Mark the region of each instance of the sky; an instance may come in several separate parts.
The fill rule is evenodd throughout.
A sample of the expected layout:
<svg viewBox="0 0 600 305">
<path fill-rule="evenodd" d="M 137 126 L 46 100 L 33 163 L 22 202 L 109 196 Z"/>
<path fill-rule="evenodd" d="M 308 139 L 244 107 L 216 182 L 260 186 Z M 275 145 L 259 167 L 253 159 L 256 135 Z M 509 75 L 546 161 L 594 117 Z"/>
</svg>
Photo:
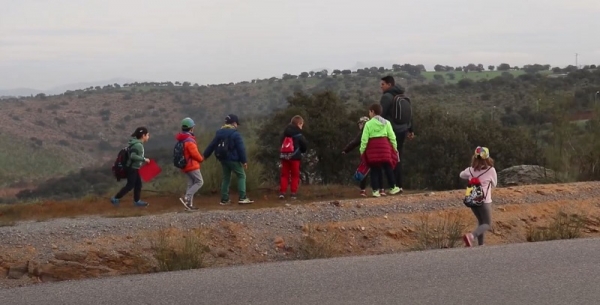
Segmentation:
<svg viewBox="0 0 600 305">
<path fill-rule="evenodd" d="M 424 64 L 429 70 L 437 63 L 451 66 L 483 63 L 485 67 L 506 62 L 512 65 L 535 63 L 563 66 L 575 63 L 575 53 L 579 53 L 579 64 L 600 64 L 600 40 L 596 37 L 600 22 L 600 0 L 423 0 L 417 1 L 343 0 L 127 0 L 0 0 L 0 89 L 25 88 L 46 89 L 65 84 L 117 78 L 126 78 L 144 81 L 188 81 L 201 84 L 229 83 L 258 78 L 280 77 L 284 73 L 296 74 L 318 68 L 339 69 L 355 69 L 358 61 L 369 65 Z"/>
</svg>

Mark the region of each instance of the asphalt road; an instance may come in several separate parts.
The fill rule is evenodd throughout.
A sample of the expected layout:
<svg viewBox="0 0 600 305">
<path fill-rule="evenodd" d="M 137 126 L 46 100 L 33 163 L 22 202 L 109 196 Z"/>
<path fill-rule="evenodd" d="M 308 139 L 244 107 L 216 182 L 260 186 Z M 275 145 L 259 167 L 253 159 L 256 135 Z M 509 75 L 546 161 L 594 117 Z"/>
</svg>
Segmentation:
<svg viewBox="0 0 600 305">
<path fill-rule="evenodd" d="M 600 304 L 600 239 L 579 239 L 574 240 L 465 248 L 362 257 L 352 257 L 323 260 L 298 261 L 142 275 L 56 283 L 10 289 L 0 290 L 0 304 L 22 305 L 29 304 L 197 304 L 262 304 L 266 305 L 299 304 L 477 304 Z"/>
</svg>

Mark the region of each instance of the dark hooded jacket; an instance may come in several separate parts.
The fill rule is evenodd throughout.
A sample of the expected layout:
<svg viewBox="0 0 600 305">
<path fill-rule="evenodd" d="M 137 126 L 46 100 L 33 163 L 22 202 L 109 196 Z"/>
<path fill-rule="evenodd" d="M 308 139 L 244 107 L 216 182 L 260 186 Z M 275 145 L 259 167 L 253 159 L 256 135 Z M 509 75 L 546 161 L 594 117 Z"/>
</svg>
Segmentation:
<svg viewBox="0 0 600 305">
<path fill-rule="evenodd" d="M 302 132 L 300 128 L 290 123 L 285 129 L 280 139 L 280 145 L 282 145 L 285 138 L 288 137 L 292 137 L 293 139 L 294 147 L 297 151 L 290 158 L 290 160 L 302 160 L 302 154 L 307 153 L 307 142 L 301 132 Z"/>
<path fill-rule="evenodd" d="M 392 113 L 394 98 L 396 95 L 400 95 L 404 96 L 404 90 L 400 85 L 396 85 L 385 91 L 381 98 L 380 103 L 382 107 L 382 117 L 391 122 L 393 131 L 397 135 L 406 131 L 413 132 L 413 121 L 411 115 L 410 121 L 407 117 L 405 120 L 405 115 L 408 115 L 408 113 L 402 113 L 402 121 L 408 121 L 401 124 L 397 124 L 393 122 L 392 117 Z"/>
</svg>

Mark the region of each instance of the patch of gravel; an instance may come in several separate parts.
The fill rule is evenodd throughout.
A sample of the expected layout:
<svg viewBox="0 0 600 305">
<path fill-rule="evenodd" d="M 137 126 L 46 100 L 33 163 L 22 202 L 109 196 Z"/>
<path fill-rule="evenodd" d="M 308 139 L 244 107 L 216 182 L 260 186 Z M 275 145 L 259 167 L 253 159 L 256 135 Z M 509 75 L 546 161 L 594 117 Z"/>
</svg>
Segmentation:
<svg viewBox="0 0 600 305">
<path fill-rule="evenodd" d="M 30 245 L 39 248 L 50 248 L 51 244 L 67 240 L 75 243 L 90 239 L 111 235 L 129 235 L 141 230 L 153 230 L 172 227 L 186 229 L 217 225 L 221 220 L 273 231 L 290 231 L 300 229 L 304 224 L 341 221 L 405 213 L 425 212 L 451 208 L 465 208 L 461 202 L 463 190 L 446 192 L 406 195 L 374 199 L 361 199 L 320 202 L 271 208 L 265 208 L 242 210 L 217 210 L 175 213 L 124 218 L 84 217 L 72 219 L 57 219 L 40 222 L 33 221 L 21 222 L 14 226 L 0 227 L 0 239 L 3 245 L 20 246 Z M 571 200 L 576 201 L 597 198 L 600 193 L 600 182 L 590 182 L 549 186 L 531 186 L 513 187 L 494 190 L 494 205 L 515 204 L 531 204 L 561 200 Z"/>
</svg>

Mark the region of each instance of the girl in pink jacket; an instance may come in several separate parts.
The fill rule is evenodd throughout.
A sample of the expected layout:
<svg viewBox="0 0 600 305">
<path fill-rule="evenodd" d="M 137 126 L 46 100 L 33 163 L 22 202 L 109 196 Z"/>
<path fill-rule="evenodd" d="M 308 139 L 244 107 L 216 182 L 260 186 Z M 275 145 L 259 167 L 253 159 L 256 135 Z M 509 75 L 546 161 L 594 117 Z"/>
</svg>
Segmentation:
<svg viewBox="0 0 600 305">
<path fill-rule="evenodd" d="M 480 246 L 484 244 L 484 233 L 491 228 L 491 215 L 492 193 L 492 187 L 496 187 L 497 183 L 497 174 L 494 165 L 494 161 L 489 155 L 489 149 L 485 147 L 477 147 L 473 156 L 472 157 L 471 166 L 467 168 L 460 173 L 460 178 L 467 180 L 475 177 L 479 179 L 482 188 L 485 195 L 485 198 L 481 206 L 470 207 L 478 221 L 478 226 L 473 232 L 465 234 L 463 237 L 466 247 L 471 247 L 476 238 Z"/>
</svg>

